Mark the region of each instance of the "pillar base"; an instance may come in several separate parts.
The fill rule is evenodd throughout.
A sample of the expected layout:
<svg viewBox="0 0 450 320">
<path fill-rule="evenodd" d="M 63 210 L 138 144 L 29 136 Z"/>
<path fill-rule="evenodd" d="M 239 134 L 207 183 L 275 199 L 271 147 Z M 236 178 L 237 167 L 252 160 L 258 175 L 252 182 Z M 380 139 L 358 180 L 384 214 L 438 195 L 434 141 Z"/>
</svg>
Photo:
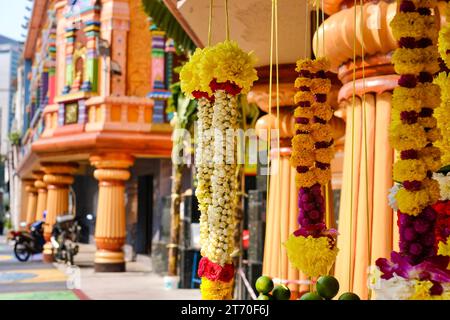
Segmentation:
<svg viewBox="0 0 450 320">
<path fill-rule="evenodd" d="M 113 263 L 97 263 L 96 261 L 94 268 L 96 273 L 97 272 L 124 272 L 126 271 L 125 262 Z"/>
<path fill-rule="evenodd" d="M 125 269 L 125 264 L 124 253 L 121 251 L 111 251 L 102 249 L 98 249 L 95 256 L 95 272 L 125 272 L 126 268 Z"/>
<path fill-rule="evenodd" d="M 53 248 L 51 243 L 49 242 L 48 242 L 44 245 L 43 256 L 43 262 L 46 263 L 53 263 L 54 261 Z"/>
</svg>

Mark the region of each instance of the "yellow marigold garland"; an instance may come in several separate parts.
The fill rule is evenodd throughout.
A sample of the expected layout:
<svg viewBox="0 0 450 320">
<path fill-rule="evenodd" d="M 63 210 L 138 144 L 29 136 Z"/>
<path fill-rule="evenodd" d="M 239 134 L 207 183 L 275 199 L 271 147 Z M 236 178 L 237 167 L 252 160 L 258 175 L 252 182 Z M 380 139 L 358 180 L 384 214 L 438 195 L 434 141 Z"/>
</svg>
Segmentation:
<svg viewBox="0 0 450 320">
<path fill-rule="evenodd" d="M 319 215 L 324 213 L 324 202 L 321 192 L 321 186 L 327 185 L 331 178 L 331 172 L 330 163 L 334 156 L 334 149 L 333 132 L 329 122 L 333 115 L 333 110 L 327 102 L 327 95 L 331 88 L 331 81 L 327 78 L 326 73 L 330 66 L 327 58 L 321 58 L 316 60 L 306 59 L 298 61 L 296 71 L 300 73 L 295 83 L 295 87 L 299 89 L 294 98 L 297 107 L 294 112 L 296 133 L 292 140 L 291 165 L 297 168 L 297 173 L 295 178 L 296 186 L 299 190 L 299 217 L 300 229 L 293 233 L 284 244 L 287 250 L 288 257 L 293 266 L 307 275 L 314 277 L 327 274 L 335 260 L 338 250 L 336 246 L 336 233 L 326 229 L 323 217 L 316 218 L 308 212 L 308 207 L 303 205 L 304 201 L 310 202 L 309 207 L 318 208 Z"/>
<path fill-rule="evenodd" d="M 445 166 L 450 164 L 450 99 L 450 77 L 445 72 L 441 72 L 434 82 L 439 85 L 441 89 L 441 93 L 442 101 L 441 106 L 435 110 L 435 116 L 437 120 L 437 125 L 440 129 L 442 134 L 442 140 L 436 142 L 436 146 L 440 148 L 442 153 L 442 165 Z"/>
</svg>

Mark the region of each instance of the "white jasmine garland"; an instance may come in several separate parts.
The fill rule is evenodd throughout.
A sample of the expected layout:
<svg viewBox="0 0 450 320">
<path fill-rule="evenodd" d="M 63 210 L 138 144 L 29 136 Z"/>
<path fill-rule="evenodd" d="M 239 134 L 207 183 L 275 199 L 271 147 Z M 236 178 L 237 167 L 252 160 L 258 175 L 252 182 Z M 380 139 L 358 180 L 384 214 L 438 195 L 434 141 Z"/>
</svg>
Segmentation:
<svg viewBox="0 0 450 320">
<path fill-rule="evenodd" d="M 198 184 L 196 190 L 196 194 L 199 204 L 199 209 L 201 213 L 200 218 L 200 243 L 202 250 L 202 256 L 206 255 L 204 249 L 207 248 L 209 230 L 208 225 L 208 209 L 212 202 L 212 198 L 211 177 L 213 173 L 214 164 L 212 160 L 212 155 L 214 150 L 213 145 L 213 136 L 211 128 L 213 113 L 213 109 L 209 100 L 205 98 L 200 98 L 198 101 L 198 136 L 197 141 L 198 145 L 196 151 L 196 158 L 197 178 Z"/>
<path fill-rule="evenodd" d="M 236 170 L 234 136 L 227 134 L 228 129 L 237 130 L 237 100 L 235 96 L 229 95 L 223 90 L 219 90 L 214 93 L 215 99 L 213 110 L 212 128 L 214 128 L 214 141 L 213 145 L 214 151 L 214 170 L 211 178 L 212 200 L 212 204 L 208 209 L 208 218 L 209 238 L 205 252 L 209 260 L 222 266 L 227 263 L 231 263 L 231 255 L 234 249 L 234 218 L 236 191 L 236 180 L 235 176 Z"/>
</svg>

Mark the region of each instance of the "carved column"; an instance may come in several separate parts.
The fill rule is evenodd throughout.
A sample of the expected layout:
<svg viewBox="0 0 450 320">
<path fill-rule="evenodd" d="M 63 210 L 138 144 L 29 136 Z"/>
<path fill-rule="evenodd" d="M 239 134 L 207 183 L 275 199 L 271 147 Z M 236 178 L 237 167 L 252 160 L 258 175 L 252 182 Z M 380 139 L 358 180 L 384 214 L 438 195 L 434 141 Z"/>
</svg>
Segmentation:
<svg viewBox="0 0 450 320">
<path fill-rule="evenodd" d="M 50 240 L 52 230 L 57 218 L 55 217 L 69 213 L 69 187 L 74 181 L 74 175 L 78 167 L 77 163 L 43 163 L 42 168 L 45 174 L 43 180 L 47 185 L 47 213 L 45 218 L 44 233 L 44 237 L 47 243 L 44 246 L 43 258 L 44 262 L 53 262 L 53 249 Z"/>
<path fill-rule="evenodd" d="M 36 179 L 34 183 L 34 186 L 37 190 L 37 203 L 35 217 L 35 221 L 43 221 L 44 219 L 44 211 L 46 210 L 47 204 L 47 186 L 45 182 L 43 181 L 45 173 L 41 171 L 38 171 L 33 173 L 33 177 Z"/>
<path fill-rule="evenodd" d="M 26 189 L 25 189 L 27 193 L 27 203 L 26 220 L 27 226 L 28 226 L 34 222 L 35 222 L 36 207 L 37 201 L 37 190 L 34 186 L 34 180 L 31 180 L 27 182 Z"/>
<path fill-rule="evenodd" d="M 125 271 L 125 265 L 124 254 L 122 248 L 125 242 L 126 230 L 125 195 L 125 181 L 130 178 L 129 168 L 134 164 L 134 159 L 131 155 L 118 153 L 116 154 L 107 154 L 95 155 L 90 158 L 91 164 L 96 167 L 94 176 L 99 182 L 98 202 L 95 235 L 97 250 L 95 257 L 95 271 L 100 272 L 121 272 Z"/>
</svg>

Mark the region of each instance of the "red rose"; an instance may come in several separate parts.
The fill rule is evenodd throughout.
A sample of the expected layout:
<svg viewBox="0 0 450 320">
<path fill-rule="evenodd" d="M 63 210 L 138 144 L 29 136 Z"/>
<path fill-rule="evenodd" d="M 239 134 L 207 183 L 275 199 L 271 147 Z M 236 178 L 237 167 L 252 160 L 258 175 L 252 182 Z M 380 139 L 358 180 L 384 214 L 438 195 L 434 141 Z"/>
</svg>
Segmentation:
<svg viewBox="0 0 450 320">
<path fill-rule="evenodd" d="M 234 265 L 232 264 L 226 264 L 222 270 L 222 271 L 219 278 L 220 281 L 227 282 L 231 281 L 234 275 Z"/>
<path fill-rule="evenodd" d="M 204 274 L 208 264 L 208 259 L 204 257 L 200 260 L 198 267 L 198 276 L 201 278 Z"/>
</svg>

